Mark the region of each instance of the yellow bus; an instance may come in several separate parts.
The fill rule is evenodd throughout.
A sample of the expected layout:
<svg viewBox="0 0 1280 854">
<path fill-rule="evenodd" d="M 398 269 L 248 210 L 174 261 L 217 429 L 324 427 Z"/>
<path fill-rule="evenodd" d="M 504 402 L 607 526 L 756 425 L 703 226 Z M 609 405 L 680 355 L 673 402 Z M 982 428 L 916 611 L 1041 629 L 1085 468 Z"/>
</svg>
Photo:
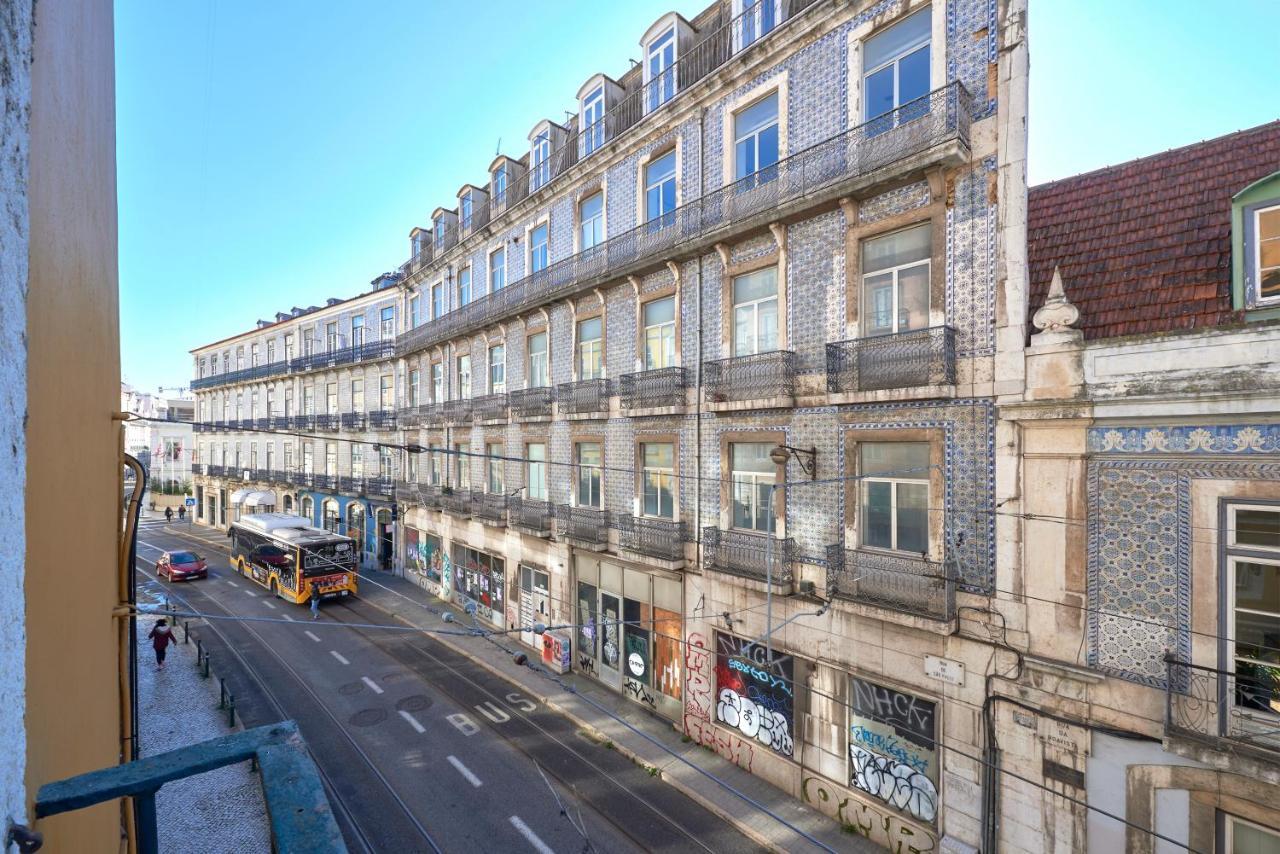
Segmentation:
<svg viewBox="0 0 1280 854">
<path fill-rule="evenodd" d="M 262 513 L 243 516 L 228 529 L 231 546 L 231 566 L 235 572 L 260 584 L 279 597 L 297 603 L 307 603 L 314 588 L 322 598 L 355 596 L 357 588 L 357 567 L 358 553 L 351 538 L 308 525 L 301 516 L 279 513 Z"/>
</svg>

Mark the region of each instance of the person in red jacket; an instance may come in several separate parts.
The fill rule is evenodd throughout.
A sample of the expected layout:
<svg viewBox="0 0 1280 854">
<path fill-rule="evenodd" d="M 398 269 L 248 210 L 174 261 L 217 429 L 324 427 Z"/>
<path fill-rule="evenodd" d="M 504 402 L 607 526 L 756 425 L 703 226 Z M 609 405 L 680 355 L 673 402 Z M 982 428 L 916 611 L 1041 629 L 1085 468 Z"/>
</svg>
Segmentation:
<svg viewBox="0 0 1280 854">
<path fill-rule="evenodd" d="M 163 669 L 168 645 L 177 643 L 176 636 L 167 624 L 166 620 L 162 618 L 155 625 L 149 634 L 155 654 L 158 669 Z"/>
</svg>

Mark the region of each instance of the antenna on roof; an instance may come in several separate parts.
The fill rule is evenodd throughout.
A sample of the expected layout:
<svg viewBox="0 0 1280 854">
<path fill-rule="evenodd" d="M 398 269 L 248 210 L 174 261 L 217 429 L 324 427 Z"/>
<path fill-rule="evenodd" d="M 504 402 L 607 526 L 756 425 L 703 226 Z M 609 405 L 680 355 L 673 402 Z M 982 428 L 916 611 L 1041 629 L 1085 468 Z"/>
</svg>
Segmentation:
<svg viewBox="0 0 1280 854">
<path fill-rule="evenodd" d="M 501 137 L 499 137 L 495 149 L 495 157 L 500 155 L 501 151 Z"/>
</svg>

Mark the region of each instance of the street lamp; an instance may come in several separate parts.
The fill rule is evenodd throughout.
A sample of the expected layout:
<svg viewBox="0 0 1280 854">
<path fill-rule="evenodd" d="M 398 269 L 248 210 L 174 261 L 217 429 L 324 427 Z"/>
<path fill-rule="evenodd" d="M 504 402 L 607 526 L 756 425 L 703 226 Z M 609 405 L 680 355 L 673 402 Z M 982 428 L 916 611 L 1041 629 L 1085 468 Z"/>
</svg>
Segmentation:
<svg viewBox="0 0 1280 854">
<path fill-rule="evenodd" d="M 804 473 L 808 474 L 812 480 L 816 478 L 816 448 L 805 449 L 779 444 L 771 450 L 769 456 L 771 461 L 778 466 L 785 466 L 790 459 L 794 458 Z"/>
</svg>

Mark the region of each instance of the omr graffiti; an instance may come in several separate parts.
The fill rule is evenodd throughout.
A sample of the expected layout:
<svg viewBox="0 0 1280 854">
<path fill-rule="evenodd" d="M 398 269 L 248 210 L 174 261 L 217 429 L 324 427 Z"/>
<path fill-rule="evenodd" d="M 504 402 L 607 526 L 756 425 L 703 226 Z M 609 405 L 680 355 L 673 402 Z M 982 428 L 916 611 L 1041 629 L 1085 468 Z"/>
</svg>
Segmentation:
<svg viewBox="0 0 1280 854">
<path fill-rule="evenodd" d="M 822 778 L 811 776 L 804 779 L 802 789 L 804 801 L 871 840 L 885 847 L 893 854 L 929 854 L 937 849 L 937 841 L 932 835 L 909 824 L 892 812 L 881 812 L 865 801 L 850 796 L 847 792 Z"/>
<path fill-rule="evenodd" d="M 936 787 L 928 777 L 909 766 L 890 758 L 876 754 L 851 744 L 849 749 L 851 766 L 851 785 L 876 796 L 887 803 L 923 821 L 931 822 L 936 819 L 938 797 Z"/>
<path fill-rule="evenodd" d="M 933 702 L 851 676 L 849 748 L 849 784 L 922 821 L 933 822 L 937 817 L 939 761 L 936 740 L 936 706 Z"/>
<path fill-rule="evenodd" d="M 716 631 L 716 682 L 717 694 L 716 719 L 738 730 L 748 738 L 753 739 L 786 756 L 794 754 L 794 663 L 791 656 L 784 655 L 768 660 L 766 651 L 760 645 Z"/>
</svg>

